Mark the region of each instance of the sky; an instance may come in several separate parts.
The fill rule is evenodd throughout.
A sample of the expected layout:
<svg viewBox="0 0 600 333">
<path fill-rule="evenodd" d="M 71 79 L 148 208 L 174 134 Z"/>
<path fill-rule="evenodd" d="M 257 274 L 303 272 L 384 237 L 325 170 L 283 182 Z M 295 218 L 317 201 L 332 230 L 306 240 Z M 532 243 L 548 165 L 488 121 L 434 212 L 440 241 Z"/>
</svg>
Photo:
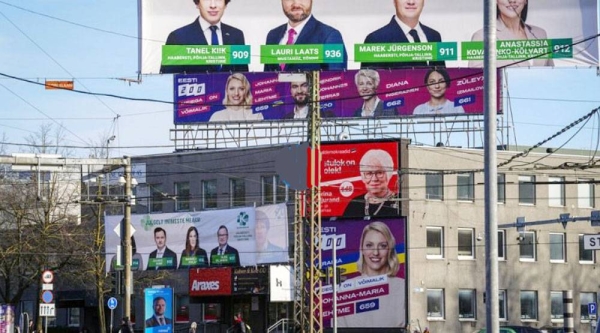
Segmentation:
<svg viewBox="0 0 600 333">
<path fill-rule="evenodd" d="M 0 140 L 5 135 L 4 148 L 9 153 L 27 150 L 26 137 L 36 133 L 44 123 L 63 127 L 66 135 L 65 144 L 75 147 L 72 153 L 77 157 L 88 157 L 90 146 L 106 145 L 106 137 L 115 136 L 108 146 L 111 156 L 155 154 L 173 152 L 174 144 L 171 140 L 170 129 L 174 128 L 172 110 L 172 75 L 142 75 L 140 83 L 132 82 L 138 80 L 138 0 L 0 0 L 0 73 L 41 83 L 47 80 L 75 80 L 75 89 L 140 99 L 151 99 L 165 102 L 148 102 L 79 94 L 67 91 L 47 90 L 42 86 L 0 76 Z M 504 116 L 499 119 L 511 129 L 499 133 L 498 143 L 506 143 L 531 146 L 547 138 L 600 105 L 600 79 L 596 67 L 583 66 L 578 68 L 540 68 L 508 69 L 502 82 Z M 594 149 L 598 138 L 599 118 L 595 117 L 574 137 L 577 126 L 544 146 L 580 149 Z M 447 142 L 451 145 L 468 146 L 465 135 L 453 134 Z M 414 143 L 432 144 L 431 135 L 414 137 Z M 476 140 L 480 142 L 482 134 L 478 132 Z M 279 1 L 271 0 L 279 7 Z"/>
</svg>

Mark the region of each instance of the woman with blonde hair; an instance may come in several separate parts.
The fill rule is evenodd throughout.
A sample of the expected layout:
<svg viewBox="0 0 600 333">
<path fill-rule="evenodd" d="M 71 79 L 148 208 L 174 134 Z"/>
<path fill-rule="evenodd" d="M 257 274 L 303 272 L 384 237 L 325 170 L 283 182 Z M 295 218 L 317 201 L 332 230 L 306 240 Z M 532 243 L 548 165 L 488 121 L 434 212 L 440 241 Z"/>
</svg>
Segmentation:
<svg viewBox="0 0 600 333">
<path fill-rule="evenodd" d="M 263 120 L 263 116 L 262 113 L 253 113 L 252 107 L 253 101 L 251 90 L 251 84 L 243 73 L 234 73 L 229 76 L 226 82 L 225 89 L 225 97 L 223 101 L 224 109 L 216 112 L 210 117 L 209 121 L 240 121 Z"/>
</svg>

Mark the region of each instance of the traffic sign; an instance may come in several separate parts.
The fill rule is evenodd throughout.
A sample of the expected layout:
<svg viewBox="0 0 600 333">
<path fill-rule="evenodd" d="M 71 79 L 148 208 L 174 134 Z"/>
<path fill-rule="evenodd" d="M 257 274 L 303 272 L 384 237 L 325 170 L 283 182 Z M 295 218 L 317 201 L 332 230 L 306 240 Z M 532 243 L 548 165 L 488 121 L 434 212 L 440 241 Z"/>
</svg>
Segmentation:
<svg viewBox="0 0 600 333">
<path fill-rule="evenodd" d="M 596 319 L 597 315 L 597 303 L 593 302 L 595 303 L 588 303 L 588 312 L 590 319 Z"/>
<path fill-rule="evenodd" d="M 53 298 L 53 292 L 50 290 L 45 290 L 44 292 L 43 290 L 42 296 L 41 298 L 44 303 L 49 304 L 47 303 L 52 303 L 54 299 Z"/>
<path fill-rule="evenodd" d="M 48 284 L 53 282 L 54 276 L 53 272 L 49 270 L 44 270 L 42 274 L 42 280 L 43 282 Z"/>
<path fill-rule="evenodd" d="M 600 249 L 600 234 L 589 234 L 587 235 L 583 235 L 584 247 L 585 250 L 596 250 Z"/>
<path fill-rule="evenodd" d="M 118 303 L 117 299 L 114 297 L 110 297 L 107 302 L 107 306 L 108 306 L 110 310 L 114 310 L 117 307 Z"/>
<path fill-rule="evenodd" d="M 43 317 L 56 317 L 55 304 L 53 303 L 50 304 L 40 304 L 39 311 L 39 315 Z"/>
</svg>

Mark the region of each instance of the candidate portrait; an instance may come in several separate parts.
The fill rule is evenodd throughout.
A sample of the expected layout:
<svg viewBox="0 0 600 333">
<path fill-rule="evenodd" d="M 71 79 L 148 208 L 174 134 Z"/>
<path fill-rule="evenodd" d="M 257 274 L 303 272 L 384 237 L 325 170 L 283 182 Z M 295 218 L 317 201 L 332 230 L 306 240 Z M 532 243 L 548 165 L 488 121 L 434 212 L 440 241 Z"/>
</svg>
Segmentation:
<svg viewBox="0 0 600 333">
<path fill-rule="evenodd" d="M 245 40 L 244 35 L 241 30 L 221 22 L 222 17 L 227 7 L 231 0 L 192 0 L 199 12 L 198 18 L 191 23 L 175 30 L 169 34 L 166 41 L 166 45 L 245 45 Z M 220 71 L 225 72 L 233 71 L 248 72 L 248 65 L 161 65 L 160 73 L 193 73 L 216 72 Z"/>
</svg>

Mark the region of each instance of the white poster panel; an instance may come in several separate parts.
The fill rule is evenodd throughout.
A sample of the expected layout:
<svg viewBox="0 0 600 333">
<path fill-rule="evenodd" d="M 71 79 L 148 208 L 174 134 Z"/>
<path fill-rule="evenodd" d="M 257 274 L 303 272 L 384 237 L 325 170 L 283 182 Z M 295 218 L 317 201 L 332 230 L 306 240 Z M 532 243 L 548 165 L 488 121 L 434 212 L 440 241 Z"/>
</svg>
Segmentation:
<svg viewBox="0 0 600 333">
<path fill-rule="evenodd" d="M 256 219 L 254 206 L 234 209 L 156 214 L 134 214 L 131 218 L 131 225 L 136 230 L 132 237 L 133 251 L 132 270 L 181 269 L 215 266 L 249 266 L 257 264 Z M 287 236 L 287 217 L 287 212 L 285 204 L 260 207 L 261 213 L 272 218 L 272 224 L 268 239 L 281 251 L 270 252 L 278 255 L 282 262 L 287 262 L 287 238 L 277 236 L 283 229 Z M 115 230 L 120 230 L 119 226 L 123 218 L 123 215 L 105 216 L 107 270 L 115 265 L 117 247 L 121 242 Z M 262 262 L 276 262 L 274 257 Z M 220 248 L 223 253 L 219 253 Z"/>
<path fill-rule="evenodd" d="M 287 265 L 271 265 L 269 274 L 270 284 L 270 302 L 290 302 L 294 300 L 295 289 L 294 272 L 292 267 Z"/>
<path fill-rule="evenodd" d="M 570 39 L 570 48 L 561 48 L 560 53 L 569 53 L 566 57 L 525 61 L 517 66 L 555 66 L 598 65 L 598 39 L 593 37 L 598 33 L 598 9 L 596 0 L 545 0 L 525 2 L 526 10 L 522 8 L 500 8 L 508 18 L 515 12 L 524 24 L 513 33 L 505 26 L 503 18 L 498 20 L 498 40 L 521 40 L 520 45 L 505 45 L 513 55 L 526 49 L 529 56 L 534 55 L 536 50 L 543 48 L 552 50 L 554 41 Z M 427 0 L 417 15 L 421 28 L 417 30 L 422 42 L 452 43 L 439 46 L 439 60 L 445 60 L 447 67 L 478 67 L 477 63 L 470 62 L 466 51 L 467 47 L 461 43 L 481 40 L 483 25 L 484 2 L 469 0 Z M 402 1 L 381 1 L 376 6 L 372 1 L 356 0 L 328 0 L 324 1 L 312 1 L 312 17 L 337 31 L 342 37 L 348 60 L 346 69 L 356 69 L 362 66 L 355 53 L 359 45 L 372 42 L 405 43 L 409 41 L 395 40 L 386 28 L 394 25 L 394 14 L 401 11 L 393 5 Z M 140 70 L 142 74 L 160 73 L 162 50 L 170 33 L 185 26 L 194 27 L 193 22 L 200 24 L 197 19 L 200 12 L 192 0 L 140 0 Z M 288 22 L 288 18 L 284 15 L 282 2 L 277 0 L 259 0 L 245 1 L 235 0 L 228 3 L 219 22 L 230 26 L 243 33 L 245 45 L 250 45 L 249 71 L 262 71 L 261 46 L 267 44 L 267 35 Z M 207 44 L 205 36 L 186 36 L 187 40 L 201 39 Z M 540 48 L 530 43 L 533 39 L 544 41 Z M 405 54 L 414 51 L 401 48 L 401 53 Z"/>
</svg>

